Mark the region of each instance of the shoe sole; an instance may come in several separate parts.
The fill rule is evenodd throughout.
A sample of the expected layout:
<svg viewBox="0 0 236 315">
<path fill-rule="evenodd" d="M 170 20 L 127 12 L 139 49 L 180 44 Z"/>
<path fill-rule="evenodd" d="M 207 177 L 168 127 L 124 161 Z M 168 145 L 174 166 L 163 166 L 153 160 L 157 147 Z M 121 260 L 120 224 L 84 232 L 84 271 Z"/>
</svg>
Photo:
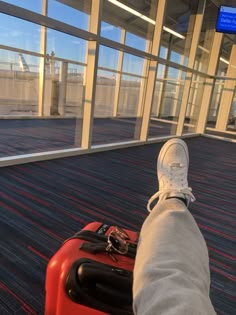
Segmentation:
<svg viewBox="0 0 236 315">
<path fill-rule="evenodd" d="M 188 165 L 186 166 L 189 166 L 189 157 L 188 148 L 185 142 L 182 140 L 178 138 L 174 138 L 170 140 L 169 140 L 165 143 L 161 149 L 161 150 L 158 156 L 157 167 L 157 171 L 161 166 L 162 162 L 167 150 L 170 146 L 174 144 L 178 144 L 182 146 L 184 149 L 186 154 Z"/>
</svg>

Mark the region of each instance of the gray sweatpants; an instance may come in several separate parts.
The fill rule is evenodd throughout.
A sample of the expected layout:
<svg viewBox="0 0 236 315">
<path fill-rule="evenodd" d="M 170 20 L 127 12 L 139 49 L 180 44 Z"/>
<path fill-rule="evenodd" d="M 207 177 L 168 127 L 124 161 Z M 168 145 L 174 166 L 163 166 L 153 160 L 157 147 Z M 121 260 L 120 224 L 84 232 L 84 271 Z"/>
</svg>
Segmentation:
<svg viewBox="0 0 236 315">
<path fill-rule="evenodd" d="M 216 314 L 212 305 L 209 297 L 210 277 L 208 251 L 202 235 L 194 219 L 182 201 L 174 198 L 161 201 L 156 205 L 147 218 L 142 226 L 135 264 L 134 271 L 133 298 L 133 303 L 134 313 L 140 315 L 209 315 Z"/>
</svg>

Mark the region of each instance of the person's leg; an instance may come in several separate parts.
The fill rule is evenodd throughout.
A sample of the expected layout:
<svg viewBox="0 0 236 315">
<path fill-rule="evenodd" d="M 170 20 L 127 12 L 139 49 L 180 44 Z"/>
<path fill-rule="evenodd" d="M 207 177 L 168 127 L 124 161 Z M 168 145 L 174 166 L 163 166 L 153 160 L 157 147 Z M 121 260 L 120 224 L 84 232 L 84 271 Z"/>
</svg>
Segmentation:
<svg viewBox="0 0 236 315">
<path fill-rule="evenodd" d="M 185 199 L 187 204 L 195 199 L 187 185 L 188 155 L 187 148 L 183 141 L 177 139 L 173 139 L 165 144 L 160 153 L 158 160 L 158 168 L 159 192 L 151 199 L 151 203 L 155 197 L 159 197 L 159 201 L 152 210 L 142 226 L 135 264 L 134 271 L 133 296 L 133 303 L 134 313 L 140 315 L 193 315 L 197 314 L 208 315 L 215 314 L 209 296 L 210 278 L 208 253 L 206 245 L 201 233 L 194 219 L 188 210 L 184 202 L 177 198 Z M 150 203 L 148 207 L 150 210 Z"/>
</svg>

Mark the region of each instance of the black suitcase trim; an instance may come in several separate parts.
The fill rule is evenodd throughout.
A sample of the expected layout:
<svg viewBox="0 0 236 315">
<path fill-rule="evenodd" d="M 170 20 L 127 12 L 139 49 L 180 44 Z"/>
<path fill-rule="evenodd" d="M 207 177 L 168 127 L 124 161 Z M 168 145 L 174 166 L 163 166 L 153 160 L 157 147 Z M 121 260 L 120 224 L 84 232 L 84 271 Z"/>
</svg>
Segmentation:
<svg viewBox="0 0 236 315">
<path fill-rule="evenodd" d="M 133 273 L 130 271 L 106 264 L 101 263 L 91 259 L 83 258 L 73 263 L 66 280 L 65 287 L 66 292 L 70 299 L 77 303 L 105 312 L 112 315 L 133 315 L 132 306 L 132 293 Z"/>
</svg>

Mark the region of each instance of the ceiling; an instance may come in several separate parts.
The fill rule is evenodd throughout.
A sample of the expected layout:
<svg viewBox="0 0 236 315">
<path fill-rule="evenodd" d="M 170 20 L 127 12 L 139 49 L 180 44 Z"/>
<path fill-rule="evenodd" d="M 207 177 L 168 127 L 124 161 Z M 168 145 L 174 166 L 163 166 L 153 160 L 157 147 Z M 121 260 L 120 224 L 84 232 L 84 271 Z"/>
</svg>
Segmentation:
<svg viewBox="0 0 236 315">
<path fill-rule="evenodd" d="M 151 39 L 154 31 L 154 25 L 136 16 L 131 13 L 116 6 L 106 0 L 104 0 L 102 18 L 104 22 L 123 28 L 127 31 L 139 36 L 149 39 Z M 163 24 L 186 37 L 187 33 L 192 31 L 189 28 L 189 19 L 196 17 L 199 0 L 174 0 L 174 6 L 173 4 L 173 0 L 167 0 L 165 20 Z M 210 35 L 210 30 L 214 31 L 215 29 L 217 15 L 219 4 L 236 6 L 236 0 L 207 0 L 199 45 L 207 45 L 207 40 L 206 29 Z M 159 0 L 118 0 L 129 7 L 150 18 L 156 21 L 156 8 Z M 57 1 L 89 14 L 91 11 L 91 0 L 59 0 Z M 224 39 L 224 44 L 222 48 L 222 53 L 226 58 L 229 57 L 232 45 L 236 43 L 236 35 L 225 34 Z M 183 51 L 185 43 L 182 39 L 172 36 L 171 41 L 172 46 L 174 45 L 175 49 Z M 167 46 L 170 42 L 170 34 L 163 31 L 162 38 L 162 44 L 166 43 Z"/>
</svg>

